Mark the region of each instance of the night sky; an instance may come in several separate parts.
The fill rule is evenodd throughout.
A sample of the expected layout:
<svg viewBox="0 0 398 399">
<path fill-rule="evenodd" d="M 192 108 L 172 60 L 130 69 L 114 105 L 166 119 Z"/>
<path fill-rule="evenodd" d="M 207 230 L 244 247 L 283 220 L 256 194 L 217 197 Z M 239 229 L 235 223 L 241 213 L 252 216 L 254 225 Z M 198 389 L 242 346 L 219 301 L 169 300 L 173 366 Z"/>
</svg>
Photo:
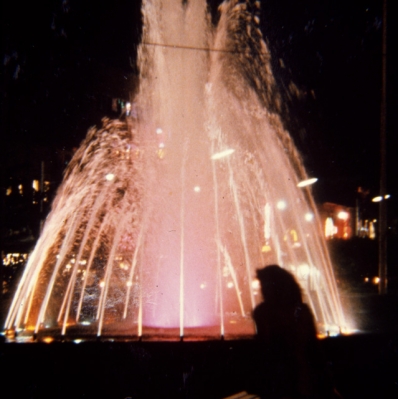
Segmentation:
<svg viewBox="0 0 398 399">
<path fill-rule="evenodd" d="M 356 191 L 359 186 L 370 190 L 369 196 L 378 195 L 379 157 L 379 124 L 380 116 L 382 0 L 354 1 L 270 0 L 262 2 L 262 30 L 272 55 L 274 73 L 285 102 L 284 120 L 302 154 L 309 175 L 320 178 L 313 188 L 316 201 L 329 201 L 351 206 L 355 205 Z M 107 97 L 123 97 L 134 84 L 134 78 L 137 74 L 136 53 L 141 33 L 140 1 L 106 0 L 101 2 L 90 0 L 48 0 L 21 5 L 17 2 L 8 2 L 2 5 L 2 78 L 1 117 L 3 178 L 21 160 L 15 154 L 30 154 L 32 147 L 56 152 L 78 146 L 89 127 L 100 122 L 101 117 L 108 113 L 109 104 L 104 102 Z M 398 147 L 396 135 L 398 124 L 397 116 L 393 114 L 397 107 L 397 78 L 392 74 L 397 67 L 394 37 L 396 16 L 389 10 L 388 67 L 388 191 L 394 196 L 398 195 L 395 162 Z M 218 1 L 209 1 L 215 20 Z M 297 86 L 296 94 L 291 90 Z"/>
</svg>

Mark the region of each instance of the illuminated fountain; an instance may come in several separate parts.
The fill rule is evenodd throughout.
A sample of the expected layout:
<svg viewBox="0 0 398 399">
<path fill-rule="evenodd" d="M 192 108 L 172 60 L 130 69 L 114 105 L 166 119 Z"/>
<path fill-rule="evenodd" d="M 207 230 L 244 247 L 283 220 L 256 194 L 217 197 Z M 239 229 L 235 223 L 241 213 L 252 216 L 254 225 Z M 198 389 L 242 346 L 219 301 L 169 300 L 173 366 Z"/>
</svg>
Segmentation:
<svg viewBox="0 0 398 399">
<path fill-rule="evenodd" d="M 255 330 L 250 313 L 261 298 L 255 271 L 266 264 L 277 263 L 295 274 L 320 326 L 328 330 L 346 327 L 329 258 L 322 235 L 316 210 L 308 187 L 298 188 L 296 184 L 307 178 L 298 154 L 278 115 L 280 103 L 270 65 L 270 55 L 259 29 L 257 2 L 225 2 L 220 8 L 221 16 L 217 27 L 212 27 L 205 0 L 183 2 L 179 0 L 147 1 L 143 5 L 144 25 L 143 40 L 139 53 L 141 76 L 139 94 L 135 100 L 136 112 L 120 120 L 104 120 L 101 129 L 92 128 L 70 163 L 41 236 L 29 260 L 10 308 L 5 328 L 43 337 L 110 336 L 161 338 L 235 338 L 253 335 Z"/>
</svg>

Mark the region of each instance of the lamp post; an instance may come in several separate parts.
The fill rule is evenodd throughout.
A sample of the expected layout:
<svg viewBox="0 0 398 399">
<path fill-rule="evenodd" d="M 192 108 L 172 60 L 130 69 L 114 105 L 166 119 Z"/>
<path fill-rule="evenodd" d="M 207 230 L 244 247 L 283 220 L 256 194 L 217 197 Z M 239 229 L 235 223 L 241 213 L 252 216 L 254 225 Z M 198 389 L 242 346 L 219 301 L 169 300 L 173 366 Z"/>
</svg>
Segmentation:
<svg viewBox="0 0 398 399">
<path fill-rule="evenodd" d="M 387 294 L 387 207 L 386 201 L 383 200 L 386 194 L 386 184 L 387 180 L 386 171 L 386 101 L 387 53 L 387 0 L 383 0 L 382 42 L 382 78 L 381 97 L 380 120 L 380 195 L 382 198 L 379 209 L 379 253 L 378 260 L 379 276 L 380 280 L 379 285 L 379 294 Z"/>
</svg>

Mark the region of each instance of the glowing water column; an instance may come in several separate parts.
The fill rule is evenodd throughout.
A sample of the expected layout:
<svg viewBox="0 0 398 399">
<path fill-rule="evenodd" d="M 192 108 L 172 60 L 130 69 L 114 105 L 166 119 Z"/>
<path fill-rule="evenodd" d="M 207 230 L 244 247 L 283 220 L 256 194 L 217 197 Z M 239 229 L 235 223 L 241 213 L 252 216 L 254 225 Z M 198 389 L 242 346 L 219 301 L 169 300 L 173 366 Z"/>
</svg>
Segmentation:
<svg viewBox="0 0 398 399">
<path fill-rule="evenodd" d="M 39 240 L 29 260 L 12 302 L 6 322 L 5 329 L 21 329 L 27 334 L 68 337 L 85 336 L 122 336 L 130 338 L 237 338 L 255 334 L 251 311 L 261 300 L 258 283 L 255 279 L 257 269 L 271 263 L 277 263 L 295 274 L 318 321 L 322 325 L 344 327 L 345 321 L 317 210 L 308 187 L 296 187 L 307 177 L 298 152 L 279 118 L 280 100 L 271 68 L 270 54 L 259 29 L 258 1 L 252 8 L 234 0 L 224 2 L 220 8 L 220 19 L 216 27 L 211 26 L 206 0 L 143 1 L 143 41 L 139 49 L 140 89 L 134 103 L 119 120 L 103 119 L 102 127 L 91 129 L 71 161 Z"/>
</svg>

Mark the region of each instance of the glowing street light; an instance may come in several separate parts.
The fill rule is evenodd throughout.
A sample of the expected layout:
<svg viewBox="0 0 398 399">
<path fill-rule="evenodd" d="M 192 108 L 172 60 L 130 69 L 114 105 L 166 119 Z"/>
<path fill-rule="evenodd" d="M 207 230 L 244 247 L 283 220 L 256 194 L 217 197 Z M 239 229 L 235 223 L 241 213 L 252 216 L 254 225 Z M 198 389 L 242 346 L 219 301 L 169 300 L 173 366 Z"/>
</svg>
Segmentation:
<svg viewBox="0 0 398 399">
<path fill-rule="evenodd" d="M 383 200 L 383 196 L 377 196 L 373 198 L 372 201 L 373 202 L 381 202 Z M 384 199 L 389 199 L 390 197 L 389 193 L 388 195 L 387 193 L 385 196 L 384 194 Z"/>
<path fill-rule="evenodd" d="M 211 159 L 214 160 L 220 159 L 230 155 L 236 151 L 233 149 L 226 149 L 226 150 L 216 153 L 211 156 Z"/>
<path fill-rule="evenodd" d="M 297 187 L 301 187 L 300 188 L 308 186 L 313 184 L 319 179 L 314 177 L 313 178 L 309 178 L 305 180 L 301 181 L 297 184 Z"/>
<path fill-rule="evenodd" d="M 380 278 L 376 276 L 376 278 L 375 276 L 372 280 L 372 283 L 376 285 L 380 283 Z"/>
</svg>

